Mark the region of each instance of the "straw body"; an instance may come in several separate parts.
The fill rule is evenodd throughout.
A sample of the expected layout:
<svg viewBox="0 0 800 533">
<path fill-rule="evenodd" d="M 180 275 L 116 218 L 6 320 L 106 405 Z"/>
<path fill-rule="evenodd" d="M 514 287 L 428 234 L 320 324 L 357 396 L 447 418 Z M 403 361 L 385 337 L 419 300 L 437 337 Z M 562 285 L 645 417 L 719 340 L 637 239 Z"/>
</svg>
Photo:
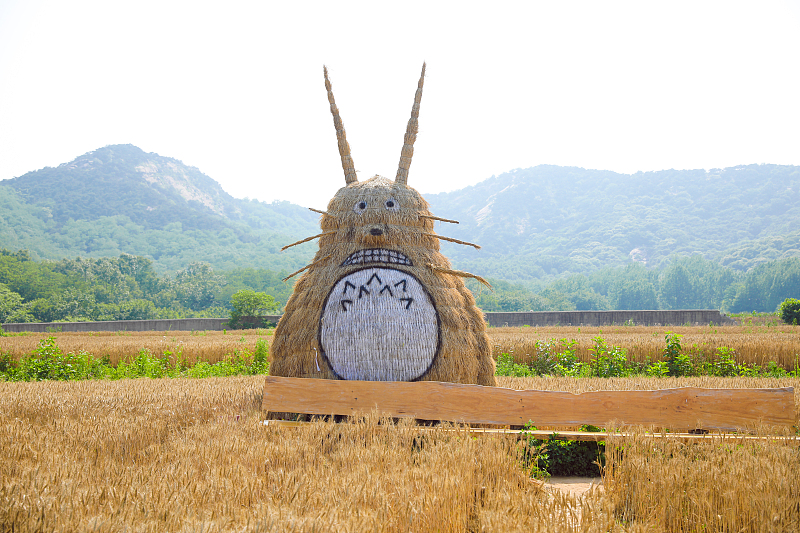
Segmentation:
<svg viewBox="0 0 800 533">
<path fill-rule="evenodd" d="M 283 248 L 319 238 L 319 249 L 312 263 L 292 275 L 304 272 L 297 282 L 273 337 L 270 373 L 275 376 L 376 381 L 405 381 L 426 380 L 495 385 L 495 368 L 483 315 L 461 277 L 483 278 L 449 268 L 451 263 L 439 252 L 439 238 L 463 244 L 476 245 L 438 236 L 434 231 L 434 220 L 447 220 L 433 216 L 421 195 L 406 184 L 412 155 L 425 71 L 424 64 L 405 137 L 398 173 L 394 181 L 377 175 L 360 183 L 356 177 L 344 131 L 325 68 L 325 82 L 347 185 L 339 190 L 321 214 L 322 233 Z"/>
<path fill-rule="evenodd" d="M 419 215 L 430 215 L 427 203 L 416 190 L 382 177 L 375 177 L 343 187 L 330 202 L 321 222 L 323 233 L 313 265 L 298 280 L 277 328 L 271 349 L 272 357 L 271 374 L 279 376 L 386 381 L 430 380 L 495 385 L 494 364 L 482 314 L 457 271 L 449 272 L 450 262 L 439 252 L 439 243 L 433 231 L 434 220 Z M 443 271 L 431 269 L 430 264 L 439 266 Z"/>
</svg>

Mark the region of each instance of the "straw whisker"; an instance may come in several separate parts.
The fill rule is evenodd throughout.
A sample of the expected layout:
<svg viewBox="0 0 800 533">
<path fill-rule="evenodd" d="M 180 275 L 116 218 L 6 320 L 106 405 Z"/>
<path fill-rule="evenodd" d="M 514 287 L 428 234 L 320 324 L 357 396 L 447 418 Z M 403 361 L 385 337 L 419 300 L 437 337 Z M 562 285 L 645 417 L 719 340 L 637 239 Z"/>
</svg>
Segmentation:
<svg viewBox="0 0 800 533">
<path fill-rule="evenodd" d="M 320 234 L 306 238 L 301 240 L 285 246 L 281 248 L 281 251 L 284 251 L 289 248 L 309 241 L 319 238 L 323 236 L 331 234 L 336 233 L 335 231 L 327 231 L 329 232 L 324 232 Z"/>
<path fill-rule="evenodd" d="M 427 215 L 421 214 L 418 216 L 421 218 L 425 218 L 439 221 L 444 222 L 459 224 L 459 221 L 443 218 L 431 215 Z"/>
<path fill-rule="evenodd" d="M 331 257 L 330 255 L 326 255 L 326 256 L 318 260 L 313 262 L 291 274 L 285 278 L 282 279 L 284 282 L 298 274 L 299 274 L 325 261 Z"/>
<path fill-rule="evenodd" d="M 442 236 L 437 234 L 422 232 L 421 235 L 432 237 L 454 243 L 459 244 L 471 246 L 477 249 L 481 249 L 481 246 L 476 244 L 452 238 Z"/>
<path fill-rule="evenodd" d="M 460 277 L 469 278 L 475 279 L 493 291 L 493 286 L 484 278 L 478 275 L 477 275 L 463 271 L 450 269 L 438 266 L 428 263 L 427 266 L 431 269 L 437 272 L 448 274 Z"/>
</svg>

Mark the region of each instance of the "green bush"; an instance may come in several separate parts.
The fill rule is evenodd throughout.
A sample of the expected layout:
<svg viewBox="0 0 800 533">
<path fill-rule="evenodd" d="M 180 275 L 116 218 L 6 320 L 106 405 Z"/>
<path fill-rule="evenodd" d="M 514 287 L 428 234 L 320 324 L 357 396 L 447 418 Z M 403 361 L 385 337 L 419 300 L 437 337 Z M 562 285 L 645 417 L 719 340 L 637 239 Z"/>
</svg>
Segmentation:
<svg viewBox="0 0 800 533">
<path fill-rule="evenodd" d="M 584 364 L 577 358 L 575 347 L 578 341 L 563 339 L 558 343 L 554 340 L 548 341 L 536 340 L 536 353 L 529 364 L 515 362 L 512 354 L 506 353 L 500 354 L 497 361 L 496 375 L 501 376 L 524 377 L 542 375 L 571 376 L 575 377 L 580 376 L 584 369 Z"/>
<path fill-rule="evenodd" d="M 551 476 L 577 476 L 596 477 L 600 475 L 600 467 L 605 464 L 605 441 L 574 441 L 559 439 L 556 432 L 550 440 L 542 440 L 534 438 L 529 432 L 538 429 L 529 421 L 522 431 L 524 447 L 523 458 L 524 466 L 533 477 L 544 478 Z M 582 426 L 580 431 L 600 431 L 600 429 L 592 426 Z"/>
<path fill-rule="evenodd" d="M 595 345 L 592 351 L 592 358 L 587 367 L 586 375 L 592 377 L 624 377 L 633 373 L 629 367 L 625 350 L 618 346 L 607 346 L 603 338 L 597 337 L 594 339 Z"/>
<path fill-rule="evenodd" d="M 496 365 L 496 376 L 519 377 L 530 377 L 536 375 L 532 369 L 528 365 L 520 363 L 516 363 L 512 355 L 508 353 L 502 353 L 498 358 Z"/>
<path fill-rule="evenodd" d="M 599 464 L 604 464 L 604 446 L 594 441 L 571 441 L 556 439 L 551 439 L 546 442 L 543 453 L 539 459 L 539 467 L 551 475 L 560 476 L 573 476 L 596 477 L 600 476 L 600 469 Z"/>
<path fill-rule="evenodd" d="M 800 300 L 793 298 L 788 298 L 782 302 L 779 307 L 779 314 L 784 323 L 796 325 L 800 322 Z"/>
<path fill-rule="evenodd" d="M 665 361 L 657 361 L 650 365 L 645 367 L 645 373 L 650 376 L 659 377 L 664 377 L 669 375 L 670 371 L 669 364 Z"/>
<path fill-rule="evenodd" d="M 724 377 L 727 376 L 735 376 L 740 375 L 740 365 L 737 364 L 734 357 L 736 352 L 732 349 L 724 346 L 717 348 L 717 359 L 713 366 L 713 375 Z"/>
<path fill-rule="evenodd" d="M 267 322 L 263 315 L 270 313 L 276 313 L 280 307 L 280 303 L 275 301 L 271 295 L 262 292 L 258 292 L 248 289 L 238 291 L 232 295 L 231 300 L 232 309 L 228 325 L 232 329 L 253 329 L 269 327 L 275 325 Z"/>
<path fill-rule="evenodd" d="M 691 376 L 695 374 L 695 368 L 691 356 L 683 352 L 681 341 L 682 335 L 667 332 L 665 336 L 666 347 L 663 351 L 664 358 L 666 359 L 669 369 L 669 374 L 673 376 Z"/>
</svg>

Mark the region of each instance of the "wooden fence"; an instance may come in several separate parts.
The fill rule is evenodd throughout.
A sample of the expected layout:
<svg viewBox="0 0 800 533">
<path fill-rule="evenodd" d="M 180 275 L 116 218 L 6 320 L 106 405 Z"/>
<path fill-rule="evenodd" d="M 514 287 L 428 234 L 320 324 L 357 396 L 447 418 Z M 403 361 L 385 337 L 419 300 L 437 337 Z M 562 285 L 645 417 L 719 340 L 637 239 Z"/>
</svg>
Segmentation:
<svg viewBox="0 0 800 533">
<path fill-rule="evenodd" d="M 565 392 L 510 389 L 436 382 L 375 382 L 276 377 L 270 376 L 265 380 L 262 409 L 267 412 L 285 412 L 318 415 L 350 415 L 377 410 L 388 417 L 508 426 L 522 426 L 529 422 L 542 428 L 574 427 L 586 424 L 605 427 L 643 426 L 673 431 L 748 430 L 757 427 L 790 428 L 797 425 L 793 388 L 751 389 L 718 389 L 684 388 L 649 391 L 596 391 L 577 394 Z"/>
</svg>

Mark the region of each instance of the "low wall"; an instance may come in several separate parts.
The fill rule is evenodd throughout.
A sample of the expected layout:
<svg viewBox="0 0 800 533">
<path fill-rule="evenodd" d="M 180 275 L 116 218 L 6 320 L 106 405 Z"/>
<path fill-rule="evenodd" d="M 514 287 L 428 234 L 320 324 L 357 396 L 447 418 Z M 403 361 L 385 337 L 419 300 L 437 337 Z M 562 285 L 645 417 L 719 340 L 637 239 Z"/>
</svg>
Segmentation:
<svg viewBox="0 0 800 533">
<path fill-rule="evenodd" d="M 621 325 L 627 323 L 642 325 L 674 326 L 687 324 L 696 325 L 735 325 L 736 321 L 715 310 L 695 310 L 649 311 L 634 310 L 630 311 L 579 311 L 557 312 L 512 312 L 506 313 L 490 312 L 485 314 L 488 325 L 493 327 L 544 326 L 592 326 Z M 91 322 L 65 322 L 2 324 L 3 330 L 7 332 L 45 332 L 146 331 L 220 331 L 227 328 L 226 318 L 194 318 L 186 319 L 142 320 Z M 268 322 L 277 323 L 281 315 L 265 316 Z"/>
<path fill-rule="evenodd" d="M 675 326 L 687 324 L 694 325 L 737 325 L 736 321 L 722 314 L 717 310 L 619 310 L 615 311 L 583 311 L 484 313 L 489 325 L 495 327 L 516 327 L 525 325 L 532 326 L 596 326 L 632 324 L 637 325 Z"/>
<path fill-rule="evenodd" d="M 7 332 L 53 332 L 57 331 L 70 332 L 127 331 L 220 331 L 227 328 L 227 318 L 192 318 L 188 319 L 129 320 L 125 321 L 77 322 L 26 323 L 8 324 L 2 324 L 3 330 Z M 280 316 L 265 316 L 267 321 L 277 323 Z"/>
</svg>

